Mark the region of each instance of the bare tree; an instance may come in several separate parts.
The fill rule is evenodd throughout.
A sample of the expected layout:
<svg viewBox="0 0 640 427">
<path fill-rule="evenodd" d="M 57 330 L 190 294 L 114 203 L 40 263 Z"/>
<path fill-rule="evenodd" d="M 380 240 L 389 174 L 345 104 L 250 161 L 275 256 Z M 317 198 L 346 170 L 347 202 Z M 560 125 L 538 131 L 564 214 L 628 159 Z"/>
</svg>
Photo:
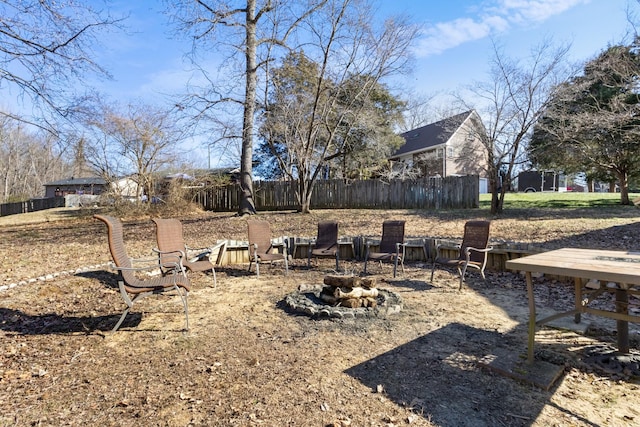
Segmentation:
<svg viewBox="0 0 640 427">
<path fill-rule="evenodd" d="M 0 4 L 0 83 L 6 98 L 11 91 L 29 108 L 35 108 L 38 116 L 29 118 L 19 114 L 0 110 L 0 115 L 9 116 L 55 133 L 56 128 L 51 121 L 61 117 L 69 117 L 78 107 L 81 100 L 75 93 L 89 73 L 108 76 L 107 72 L 93 60 L 92 53 L 97 44 L 99 32 L 118 27 L 120 21 L 84 2 L 69 0 L 54 1 L 50 0 L 2 0 Z"/>
<path fill-rule="evenodd" d="M 437 93 L 426 94 L 416 93 L 411 93 L 407 95 L 404 117 L 404 120 L 399 129 L 401 133 L 409 131 L 449 117 L 456 114 L 449 103 L 446 107 L 436 104 Z"/>
<path fill-rule="evenodd" d="M 193 49 L 191 57 L 197 66 L 202 60 L 196 55 L 200 51 L 222 51 L 228 55 L 224 62 L 226 66 L 222 71 L 223 78 L 217 79 L 206 66 L 198 66 L 201 76 L 207 84 L 187 97 L 185 105 L 194 108 L 198 119 L 208 120 L 228 130 L 228 119 L 234 116 L 234 111 L 223 110 L 230 104 L 241 110 L 242 123 L 239 133 L 224 131 L 225 136 L 241 138 L 240 179 L 241 196 L 239 214 L 255 214 L 252 179 L 253 172 L 252 165 L 258 80 L 260 71 L 269 63 L 272 47 L 286 45 L 287 39 L 302 19 L 315 11 L 325 0 L 292 1 L 280 0 L 247 0 L 238 6 L 236 2 L 221 0 L 180 0 L 167 2 L 169 12 L 173 17 L 180 31 L 192 37 Z M 243 78 L 237 74 L 237 70 L 242 70 Z"/>
<path fill-rule="evenodd" d="M 526 58 L 520 59 L 508 58 L 496 43 L 493 44 L 493 55 L 489 77 L 487 81 L 475 83 L 467 89 L 479 105 L 474 107 L 482 118 L 484 124 L 478 124 L 477 135 L 481 140 L 487 152 L 489 185 L 492 196 L 491 201 L 491 213 L 502 213 L 505 193 L 510 186 L 511 177 L 516 167 L 526 162 L 526 146 L 536 123 L 544 112 L 550 101 L 557 84 L 565 79 L 569 72 L 566 61 L 569 46 L 556 46 L 548 39 L 532 50 Z M 459 100 L 468 109 L 470 105 L 459 96 Z"/>
<path fill-rule="evenodd" d="M 379 114 L 386 108 L 377 108 L 387 101 L 389 107 L 398 102 L 391 96 L 382 83 L 388 77 L 407 70 L 410 57 L 409 49 L 416 36 L 416 28 L 400 20 L 389 19 L 378 28 L 370 20 L 370 5 L 367 1 L 347 0 L 331 0 L 321 9 L 304 21 L 307 34 L 301 47 L 295 50 L 294 66 L 287 79 L 274 79 L 274 102 L 268 105 L 267 140 L 287 147 L 282 153 L 274 149 L 271 154 L 278 157 L 282 171 L 298 182 L 297 194 L 300 212 L 309 212 L 311 197 L 316 180 L 325 174 L 327 163 L 336 158 L 351 162 L 355 160 L 352 154 L 362 150 L 375 151 L 383 158 L 391 154 L 388 149 L 394 143 L 397 149 L 401 142 L 400 138 L 383 130 L 393 128 L 393 122 L 381 127 L 381 118 L 392 120 L 394 108 L 388 108 L 388 114 Z M 384 137 L 377 135 L 375 129 L 380 130 Z M 359 160 L 365 160 L 366 154 Z"/>
<path fill-rule="evenodd" d="M 27 131 L 24 124 L 5 116 L 0 116 L 0 177 L 1 183 L 0 202 L 19 201 L 44 196 L 44 183 L 58 178 L 68 166 L 61 158 L 60 154 L 55 149 L 57 140 L 49 134 L 44 135 Z"/>
<path fill-rule="evenodd" d="M 100 114 L 87 119 L 86 126 L 90 133 L 85 135 L 86 140 L 85 147 L 88 162 L 109 182 L 126 175 L 134 175 L 138 186 L 136 195 L 141 196 L 143 192 L 149 196 L 155 195 L 154 174 L 163 168 L 177 160 L 176 150 L 178 146 L 185 136 L 185 128 L 177 124 L 171 113 L 160 108 L 142 104 L 131 104 L 124 106 L 114 105 L 103 105 Z"/>
</svg>

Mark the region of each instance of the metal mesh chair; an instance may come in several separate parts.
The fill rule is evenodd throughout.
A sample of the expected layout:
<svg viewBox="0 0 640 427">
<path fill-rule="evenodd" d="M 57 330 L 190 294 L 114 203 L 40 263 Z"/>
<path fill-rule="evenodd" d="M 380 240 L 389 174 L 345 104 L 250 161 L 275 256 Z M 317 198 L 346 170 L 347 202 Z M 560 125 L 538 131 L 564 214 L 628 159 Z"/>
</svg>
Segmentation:
<svg viewBox="0 0 640 427">
<path fill-rule="evenodd" d="M 366 275 L 367 269 L 367 264 L 369 260 L 379 261 L 382 266 L 382 261 L 387 260 L 394 262 L 393 277 L 396 277 L 398 262 L 400 265 L 404 274 L 404 254 L 405 250 L 404 241 L 405 221 L 395 220 L 388 220 L 383 222 L 382 237 L 377 252 L 370 252 L 371 243 L 367 241 L 364 265 L 364 272 Z"/>
<path fill-rule="evenodd" d="M 127 306 L 112 331 L 117 331 L 135 302 L 149 295 L 162 293 L 174 290 L 179 294 L 183 303 L 187 331 L 189 327 L 187 298 L 190 285 L 189 280 L 176 264 L 172 270 L 171 274 L 164 276 L 159 276 L 148 279 L 139 279 L 134 272 L 154 269 L 158 268 L 156 260 L 136 260 L 128 256 L 124 243 L 122 222 L 118 219 L 110 216 L 95 214 L 95 218 L 105 223 L 107 227 L 109 248 L 113 259 L 113 268 L 118 271 L 120 278 L 118 282 L 121 296 Z M 153 265 L 137 268 L 133 266 L 135 261 L 153 262 Z"/>
<path fill-rule="evenodd" d="M 249 264 L 249 272 L 253 263 L 256 263 L 256 273 L 259 278 L 260 271 L 259 267 L 261 262 L 271 262 L 284 261 L 285 269 L 285 276 L 288 272 L 288 250 L 286 241 L 283 242 L 283 248 L 282 252 L 274 252 L 277 245 L 272 244 L 271 233 L 269 222 L 262 220 L 247 220 L 248 228 L 249 252 L 250 261 Z"/>
<path fill-rule="evenodd" d="M 457 246 L 459 255 L 455 258 L 448 258 L 441 255 L 443 245 L 436 245 L 436 255 L 431 272 L 431 281 L 433 281 L 434 272 L 437 264 L 457 268 L 460 278 L 459 290 L 462 288 L 466 271 L 470 267 L 479 270 L 484 280 L 486 280 L 484 272 L 487 263 L 488 253 L 493 248 L 488 246 L 490 229 L 490 221 L 469 221 L 465 223 L 463 239 L 461 244 Z"/>
<path fill-rule="evenodd" d="M 152 219 L 156 226 L 156 238 L 158 247 L 153 250 L 158 253 L 160 266 L 162 271 L 165 275 L 170 272 L 173 266 L 178 264 L 183 268 L 192 272 L 200 272 L 211 271 L 213 276 L 214 284 L 214 288 L 218 286 L 214 264 L 210 261 L 209 256 L 217 251 L 217 263 L 219 263 L 226 249 L 226 241 L 215 245 L 213 247 L 199 248 L 195 248 L 187 246 L 184 240 L 183 229 L 182 223 L 177 219 Z"/>
<path fill-rule="evenodd" d="M 326 221 L 318 223 L 318 230 L 317 239 L 310 243 L 308 255 L 308 266 L 310 266 L 312 257 L 317 258 L 328 257 L 335 258 L 336 264 L 336 271 L 339 270 L 339 256 L 338 233 L 338 225 L 337 221 Z"/>
</svg>

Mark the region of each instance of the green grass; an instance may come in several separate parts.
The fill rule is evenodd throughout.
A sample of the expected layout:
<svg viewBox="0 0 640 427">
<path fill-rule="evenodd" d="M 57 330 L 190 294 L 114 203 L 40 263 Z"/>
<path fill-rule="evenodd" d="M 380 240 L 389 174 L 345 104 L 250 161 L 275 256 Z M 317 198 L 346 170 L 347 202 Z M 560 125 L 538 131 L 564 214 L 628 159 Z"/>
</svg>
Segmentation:
<svg viewBox="0 0 640 427">
<path fill-rule="evenodd" d="M 601 208 L 621 207 L 619 193 L 586 193 L 566 192 L 562 193 L 554 192 L 548 192 L 524 193 L 520 192 L 518 193 L 506 193 L 503 207 L 506 210 L 516 209 L 514 210 L 537 208 L 566 208 L 570 209 L 585 208 Z M 490 209 L 491 194 L 480 194 L 480 209 Z M 631 201 L 638 198 L 640 194 L 630 194 Z"/>
</svg>

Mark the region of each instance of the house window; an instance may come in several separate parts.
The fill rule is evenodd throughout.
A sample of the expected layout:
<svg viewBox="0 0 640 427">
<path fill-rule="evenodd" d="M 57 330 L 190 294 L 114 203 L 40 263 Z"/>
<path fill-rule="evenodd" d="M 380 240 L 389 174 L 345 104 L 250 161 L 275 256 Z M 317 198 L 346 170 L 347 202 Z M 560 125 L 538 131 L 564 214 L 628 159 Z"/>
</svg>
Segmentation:
<svg viewBox="0 0 640 427">
<path fill-rule="evenodd" d="M 453 147 L 447 147 L 447 156 L 450 157 L 454 157 L 455 154 L 454 149 Z"/>
<path fill-rule="evenodd" d="M 440 148 L 438 148 L 436 152 L 437 158 L 438 159 L 442 159 L 444 155 L 444 149 Z"/>
</svg>

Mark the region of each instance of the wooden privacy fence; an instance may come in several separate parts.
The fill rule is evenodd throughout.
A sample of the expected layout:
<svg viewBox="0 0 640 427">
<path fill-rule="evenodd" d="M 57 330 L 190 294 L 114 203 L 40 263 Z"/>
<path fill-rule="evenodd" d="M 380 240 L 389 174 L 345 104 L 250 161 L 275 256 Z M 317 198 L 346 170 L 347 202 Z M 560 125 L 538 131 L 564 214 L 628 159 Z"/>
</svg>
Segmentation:
<svg viewBox="0 0 640 427">
<path fill-rule="evenodd" d="M 479 176 L 471 176 L 436 178 L 424 178 L 409 180 L 394 180 L 387 182 L 376 180 L 359 180 L 346 182 L 342 180 L 326 180 L 316 181 L 311 199 L 311 209 L 440 209 L 463 208 L 477 208 L 479 204 Z M 294 210 L 300 207 L 296 199 L 297 181 L 255 181 L 254 186 L 254 201 L 256 209 L 260 211 L 273 210 Z M 206 210 L 219 211 L 238 211 L 240 197 L 239 186 L 237 184 L 201 191 L 196 194 L 196 199 Z"/>
<path fill-rule="evenodd" d="M 65 197 L 53 197 L 51 198 L 32 199 L 26 201 L 11 203 L 0 204 L 0 216 L 5 216 L 25 213 L 60 207 L 65 207 Z"/>
</svg>

